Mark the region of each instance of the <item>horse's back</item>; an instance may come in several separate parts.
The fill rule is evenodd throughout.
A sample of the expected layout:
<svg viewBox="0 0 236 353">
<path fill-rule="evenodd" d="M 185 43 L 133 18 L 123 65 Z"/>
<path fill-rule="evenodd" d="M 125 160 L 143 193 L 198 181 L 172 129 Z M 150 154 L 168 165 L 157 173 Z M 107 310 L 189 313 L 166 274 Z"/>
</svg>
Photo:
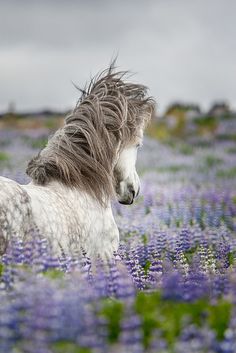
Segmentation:
<svg viewBox="0 0 236 353">
<path fill-rule="evenodd" d="M 0 177 L 0 254 L 3 253 L 10 239 L 10 237 L 14 234 L 16 237 L 23 238 L 30 226 L 31 213 L 30 198 L 26 191 L 22 188 L 19 184 L 12 180 L 4 177 Z"/>
</svg>

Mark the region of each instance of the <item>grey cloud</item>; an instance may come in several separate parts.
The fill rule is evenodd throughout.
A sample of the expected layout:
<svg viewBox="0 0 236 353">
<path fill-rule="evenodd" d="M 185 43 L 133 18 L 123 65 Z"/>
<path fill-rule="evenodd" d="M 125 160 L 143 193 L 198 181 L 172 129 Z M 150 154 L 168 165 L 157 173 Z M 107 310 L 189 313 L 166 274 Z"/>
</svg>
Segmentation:
<svg viewBox="0 0 236 353">
<path fill-rule="evenodd" d="M 236 89 L 235 77 L 236 71 L 236 45 L 234 40 L 236 32 L 234 16 L 236 9 L 236 1 L 206 0 L 193 1 L 183 0 L 151 0 L 145 1 L 129 0 L 111 1 L 107 0 L 81 1 L 44 0 L 40 1 L 0 1 L 0 110 L 6 109 L 9 102 L 13 100 L 19 109 L 31 109 L 43 107 L 65 108 L 73 105 L 78 97 L 71 81 L 81 85 L 93 74 L 107 65 L 114 54 L 119 53 L 118 64 L 123 69 L 127 68 L 138 73 L 133 79 L 141 81 L 150 86 L 151 92 L 157 99 L 162 110 L 172 99 L 198 102 L 207 107 L 214 99 L 227 99 L 236 107 L 235 93 Z"/>
</svg>

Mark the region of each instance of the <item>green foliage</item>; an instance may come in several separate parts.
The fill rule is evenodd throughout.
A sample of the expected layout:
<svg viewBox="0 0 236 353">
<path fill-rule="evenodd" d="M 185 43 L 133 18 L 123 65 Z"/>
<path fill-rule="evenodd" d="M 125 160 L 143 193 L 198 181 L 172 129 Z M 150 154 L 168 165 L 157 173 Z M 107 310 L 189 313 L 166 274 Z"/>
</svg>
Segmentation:
<svg viewBox="0 0 236 353">
<path fill-rule="evenodd" d="M 230 133 L 226 134 L 219 134 L 217 137 L 218 141 L 219 140 L 225 141 L 224 140 L 236 142 L 236 134 Z"/>
<path fill-rule="evenodd" d="M 161 301 L 160 294 L 157 292 L 153 293 L 148 296 L 143 292 L 139 292 L 137 296 L 135 306 L 136 311 L 139 315 L 140 316 L 142 321 L 143 339 L 143 343 L 146 348 L 149 346 L 152 336 L 153 331 L 157 328 L 158 328 L 158 309 L 160 306 L 160 299 Z"/>
<path fill-rule="evenodd" d="M 208 155 L 204 157 L 203 162 L 204 160 L 204 164 L 207 168 L 211 168 L 218 165 L 223 163 L 223 160 L 219 158 L 212 155 Z"/>
<path fill-rule="evenodd" d="M 213 142 L 212 141 L 208 139 L 208 140 L 203 139 L 199 139 L 195 141 L 195 143 L 194 141 L 192 145 L 195 147 L 201 148 L 205 148 L 205 149 L 209 148 L 213 146 Z"/>
<path fill-rule="evenodd" d="M 194 150 L 192 145 L 188 144 L 180 144 L 179 148 L 179 152 L 185 155 L 192 155 L 194 154 Z"/>
<path fill-rule="evenodd" d="M 234 252 L 230 252 L 226 255 L 228 256 L 229 265 L 232 266 L 234 264 L 235 260 L 236 257 Z"/>
<path fill-rule="evenodd" d="M 1 152 L 0 150 L 0 164 L 2 162 L 6 162 L 10 159 L 9 155 L 5 152 Z"/>
<path fill-rule="evenodd" d="M 213 116 L 201 116 L 203 117 L 194 119 L 194 122 L 197 126 L 202 127 L 206 127 L 210 128 L 214 127 L 214 129 L 217 125 L 217 118 Z"/>
<path fill-rule="evenodd" d="M 159 292 L 147 293 L 141 292 L 137 294 L 135 306 L 136 311 L 140 317 L 142 322 L 143 338 L 143 343 L 146 348 L 150 346 L 152 336 L 156 328 L 160 331 L 162 336 L 167 342 L 170 349 L 174 348 L 175 341 L 180 334 L 184 326 L 191 324 L 202 326 L 206 323 L 209 327 L 215 331 L 216 336 L 219 340 L 223 339 L 225 331 L 228 326 L 231 314 L 232 304 L 221 299 L 214 305 L 209 304 L 207 300 L 202 299 L 194 302 L 188 302 L 164 300 Z"/>
<path fill-rule="evenodd" d="M 144 245 L 147 245 L 148 243 L 148 238 L 147 234 L 142 234 L 142 241 Z"/>
<path fill-rule="evenodd" d="M 150 267 L 151 266 L 151 262 L 148 260 L 147 260 L 143 268 L 144 268 L 144 272 L 146 276 L 147 275 Z"/>
<path fill-rule="evenodd" d="M 48 138 L 42 138 L 44 137 L 37 139 L 36 140 L 32 140 L 31 145 L 33 148 L 37 149 L 41 149 L 45 147 L 48 141 Z"/>
<path fill-rule="evenodd" d="M 187 171 L 191 168 L 187 165 L 181 164 L 172 165 L 164 167 L 159 167 L 155 170 L 157 170 L 157 172 L 168 173 L 176 173 L 182 171 Z"/>
<path fill-rule="evenodd" d="M 232 154 L 236 154 L 236 145 L 235 147 L 231 147 L 226 150 L 227 153 Z"/>
<path fill-rule="evenodd" d="M 83 348 L 72 342 L 68 341 L 58 341 L 52 345 L 52 352 L 55 353 L 91 353 L 91 350 L 87 348 Z"/>
<path fill-rule="evenodd" d="M 0 277 L 1 277 L 4 270 L 4 266 L 1 262 L 0 264 Z"/>
<path fill-rule="evenodd" d="M 113 299 L 108 299 L 103 302 L 102 309 L 100 312 L 101 316 L 102 316 L 106 319 L 108 327 L 108 339 L 110 343 L 114 343 L 117 342 L 121 331 L 121 321 L 123 316 L 124 310 L 124 304 L 120 301 Z"/>
<path fill-rule="evenodd" d="M 24 136 L 23 138 L 26 143 L 31 147 L 37 149 L 41 149 L 45 147 L 47 145 L 48 139 L 47 137 L 40 137 L 36 139 L 34 138 L 32 138 L 28 136 Z"/>
<path fill-rule="evenodd" d="M 182 221 L 180 219 L 176 219 L 175 223 L 177 228 L 178 228 L 182 225 Z"/>
<path fill-rule="evenodd" d="M 198 246 L 196 246 L 184 252 L 185 257 L 189 265 L 190 264 L 192 263 L 192 261 L 194 255 L 198 250 Z"/>
<path fill-rule="evenodd" d="M 43 275 L 51 279 L 59 279 L 64 277 L 64 272 L 61 271 L 56 269 L 49 269 L 45 271 L 44 270 Z"/>
<path fill-rule="evenodd" d="M 225 330 L 227 329 L 229 322 L 231 314 L 232 304 L 224 300 L 220 300 L 217 304 L 212 306 L 208 304 L 208 321 L 209 325 L 216 333 L 216 337 L 221 341 L 224 337 Z"/>
<path fill-rule="evenodd" d="M 177 138 L 170 138 L 166 140 L 165 139 L 165 144 L 174 149 L 176 148 L 178 144 L 178 140 L 175 139 Z"/>
<path fill-rule="evenodd" d="M 175 138 L 173 138 L 165 140 L 165 144 L 166 144 L 170 147 L 176 150 L 182 154 L 187 155 L 193 155 L 194 153 L 194 146 L 192 144 L 186 143 Z"/>
<path fill-rule="evenodd" d="M 218 118 L 213 116 L 203 116 L 201 117 L 193 120 L 196 127 L 196 132 L 198 135 L 202 135 L 213 136 L 216 132 L 218 124 Z"/>
<path fill-rule="evenodd" d="M 236 176 L 236 167 L 232 167 L 232 168 L 225 170 L 220 170 L 217 172 L 217 176 L 221 178 L 235 178 Z"/>
<path fill-rule="evenodd" d="M 164 141 L 170 137 L 170 133 L 165 123 L 161 122 L 156 122 L 152 121 L 148 126 L 146 132 L 147 135 L 151 137 L 162 141 L 164 140 Z"/>
<path fill-rule="evenodd" d="M 143 343 L 146 348 L 148 347 L 151 341 L 152 335 L 155 329 L 159 329 L 162 333 L 163 338 L 165 338 L 170 347 L 174 344 L 176 338 L 180 334 L 182 317 L 185 311 L 181 308 L 180 303 L 175 303 L 167 301 L 163 301 L 159 292 L 155 292 L 151 294 L 141 292 L 137 294 L 136 305 L 136 311 L 140 316 L 142 321 L 143 337 Z M 186 305 L 185 303 L 181 303 L 182 305 Z"/>
<path fill-rule="evenodd" d="M 58 118 L 55 116 L 51 118 L 47 118 L 47 119 L 44 124 L 45 127 L 51 130 L 55 130 L 57 129 L 59 124 L 58 122 Z"/>
</svg>

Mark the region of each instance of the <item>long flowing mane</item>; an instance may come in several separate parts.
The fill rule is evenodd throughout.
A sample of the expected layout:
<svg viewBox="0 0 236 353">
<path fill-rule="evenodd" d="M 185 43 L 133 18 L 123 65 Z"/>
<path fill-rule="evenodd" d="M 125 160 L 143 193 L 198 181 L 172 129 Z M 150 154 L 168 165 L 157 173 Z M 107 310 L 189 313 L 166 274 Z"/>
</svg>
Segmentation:
<svg viewBox="0 0 236 353">
<path fill-rule="evenodd" d="M 144 126 L 152 115 L 154 104 L 152 98 L 147 96 L 147 88 L 143 85 L 131 83 L 125 80 L 127 72 L 115 72 L 113 64 L 109 68 L 93 79 L 84 90 L 75 108 L 70 115 L 66 117 L 64 126 L 60 129 L 50 138 L 46 147 L 35 157 L 29 163 L 26 171 L 36 184 L 44 185 L 55 179 L 70 187 L 78 187 L 93 196 L 101 203 L 114 194 L 113 169 L 113 163 L 117 147 L 121 148 L 132 140 L 140 128 Z"/>
</svg>

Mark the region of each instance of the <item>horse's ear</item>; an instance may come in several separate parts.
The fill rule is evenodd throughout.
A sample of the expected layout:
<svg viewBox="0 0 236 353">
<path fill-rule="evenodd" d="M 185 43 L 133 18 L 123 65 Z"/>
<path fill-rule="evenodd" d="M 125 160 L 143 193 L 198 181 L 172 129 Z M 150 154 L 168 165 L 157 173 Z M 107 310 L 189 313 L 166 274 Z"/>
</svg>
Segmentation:
<svg viewBox="0 0 236 353">
<path fill-rule="evenodd" d="M 49 180 L 49 177 L 47 171 L 47 166 L 45 162 L 44 162 L 39 153 L 39 155 L 33 158 L 29 163 L 26 170 L 27 175 L 31 177 L 36 183 L 42 185 L 46 184 Z"/>
</svg>

